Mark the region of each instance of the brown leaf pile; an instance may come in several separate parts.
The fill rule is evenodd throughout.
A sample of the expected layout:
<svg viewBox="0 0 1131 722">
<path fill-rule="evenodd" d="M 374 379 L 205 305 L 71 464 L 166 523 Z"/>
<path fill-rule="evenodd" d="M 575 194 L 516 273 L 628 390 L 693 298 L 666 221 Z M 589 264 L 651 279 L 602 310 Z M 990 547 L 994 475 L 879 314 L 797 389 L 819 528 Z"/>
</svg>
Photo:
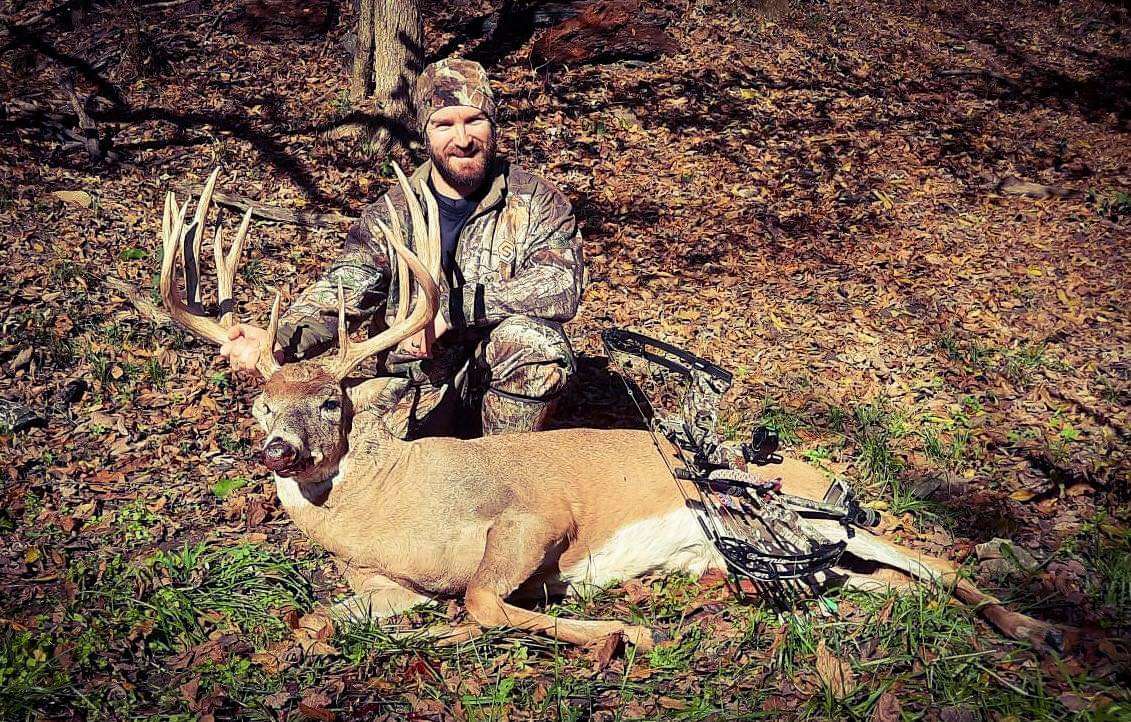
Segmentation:
<svg viewBox="0 0 1131 722">
<path fill-rule="evenodd" d="M 463 31 L 494 8 L 483 2 L 427 7 L 429 52 L 477 53 L 487 61 L 501 102 L 501 149 L 561 187 L 576 204 L 591 279 L 579 314 L 568 328 L 579 355 L 578 384 L 560 406 L 557 424 L 608 427 L 640 423 L 600 350 L 598 333 L 609 326 L 629 327 L 672 341 L 736 372 L 723 423 L 741 436 L 760 418 L 793 428 L 791 446 L 848 475 L 878 507 L 925 495 L 951 520 L 947 529 L 908 514 L 884 518 L 912 544 L 941 555 L 965 555 L 978 543 L 1005 537 L 1043 562 L 1017 583 L 1049 619 L 1125 630 L 1129 606 L 1103 595 L 1102 573 L 1064 550 L 1087 529 L 1090 541 L 1127 539 L 1131 324 L 1128 313 L 1131 198 L 1126 7 L 1111 3 L 982 2 L 751 4 L 645 2 L 682 49 L 655 62 L 532 69 L 527 38 L 484 49 Z M 155 270 L 159 203 L 166 189 L 197 185 L 219 164 L 225 190 L 295 211 L 357 213 L 390 187 L 382 163 L 360 144 L 325 133 L 344 117 L 346 14 L 328 35 L 285 42 L 243 37 L 236 28 L 246 5 L 235 0 L 117 4 L 47 14 L 35 3 L 14 3 L 0 59 L 0 223 L 5 235 L 0 292 L 0 426 L 10 408 L 28 407 L 45 423 L 0 436 L 5 461 L 0 488 L 0 621 L 9 635 L 45 624 L 67 635 L 61 606 L 78 593 L 69 572 L 80 562 L 100 581 L 117 553 L 135 557 L 194 544 L 262 543 L 301 560 L 317 555 L 282 515 L 254 451 L 259 440 L 248 411 L 255 386 L 227 376 L 207 347 L 134 314 L 107 276 L 123 277 L 147 293 Z M 747 704 L 750 691 L 774 682 L 763 666 L 783 649 L 785 632 L 743 647 L 717 608 L 727 593 L 713 580 L 683 602 L 723 669 L 763 665 L 727 686 L 721 707 L 791 711 L 824 688 L 835 698 L 859 699 L 867 680 L 821 642 L 814 669 Z M 254 650 L 228 632 L 167 654 L 173 689 L 201 719 L 236 709 L 227 692 L 197 681 L 198 670 L 248 659 L 270 676 L 334 663 L 344 648 L 327 620 L 294 613 L 285 640 Z M 264 692 L 266 708 L 315 720 L 414 713 L 421 719 L 468 715 L 502 676 L 487 668 L 449 705 L 420 690 L 405 662 L 362 680 L 355 671 L 330 675 L 341 687 Z M 659 674 L 613 639 L 576 655 L 578 677 L 612 681 L 583 702 L 590 716 L 669 717 L 688 710 L 703 674 Z M 346 230 L 258 223 L 237 288 L 241 318 L 263 320 L 275 285 L 289 298 L 323 269 Z M 105 670 L 77 679 L 89 690 L 121 683 L 120 694 L 156 694 L 133 663 L 152 631 L 140 627 L 116 645 Z M 81 129 L 65 90 L 70 82 L 120 161 L 93 161 L 64 134 Z M 870 713 L 876 721 L 923 714 L 961 719 L 967 707 L 914 711 L 894 690 L 879 695 Z M 569 699 L 542 659 L 507 673 L 536 677 L 542 699 Z M 630 581 L 614 611 L 664 603 L 664 592 Z M 1104 698 L 1057 680 L 1051 688 L 1066 711 Z M 618 698 L 621 678 L 661 688 L 646 702 Z M 1121 647 L 1092 666 L 1108 675 L 1126 664 Z"/>
</svg>

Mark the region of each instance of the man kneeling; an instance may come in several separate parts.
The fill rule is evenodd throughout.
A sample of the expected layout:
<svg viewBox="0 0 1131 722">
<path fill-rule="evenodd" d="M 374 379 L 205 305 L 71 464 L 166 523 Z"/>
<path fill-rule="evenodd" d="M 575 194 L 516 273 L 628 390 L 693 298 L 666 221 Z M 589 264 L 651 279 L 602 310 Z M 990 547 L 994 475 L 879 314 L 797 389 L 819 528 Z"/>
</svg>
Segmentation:
<svg viewBox="0 0 1131 722">
<path fill-rule="evenodd" d="M 574 354 L 561 326 L 575 315 L 582 291 L 583 267 L 581 238 L 569 200 L 550 183 L 496 155 L 496 104 L 484 68 L 469 60 L 447 59 L 429 66 L 421 75 L 414 94 L 418 122 L 430 156 L 409 178 L 414 190 L 427 184 L 438 203 L 441 244 L 441 301 L 432 332 L 436 341 L 424 356 L 424 332 L 404 342 L 384 359 L 383 367 L 367 371 L 391 375 L 372 407 L 395 434 L 408 439 L 445 429 L 447 401 L 468 406 L 481 403 L 481 429 L 484 434 L 541 429 L 575 368 Z M 343 286 L 350 326 L 379 327 L 376 311 L 384 304 L 386 323 L 395 317 L 398 294 L 394 255 L 379 229 L 378 220 L 390 224 L 386 199 L 366 207 L 360 221 L 349 230 L 343 252 L 314 284 L 303 291 L 281 318 L 276 354 L 289 361 L 315 356 L 334 342 L 337 332 L 338 285 Z M 231 341 L 220 350 L 236 370 L 254 369 L 264 330 L 242 323 L 231 330 Z M 387 192 L 403 228 L 411 227 L 408 206 L 400 186 Z"/>
</svg>

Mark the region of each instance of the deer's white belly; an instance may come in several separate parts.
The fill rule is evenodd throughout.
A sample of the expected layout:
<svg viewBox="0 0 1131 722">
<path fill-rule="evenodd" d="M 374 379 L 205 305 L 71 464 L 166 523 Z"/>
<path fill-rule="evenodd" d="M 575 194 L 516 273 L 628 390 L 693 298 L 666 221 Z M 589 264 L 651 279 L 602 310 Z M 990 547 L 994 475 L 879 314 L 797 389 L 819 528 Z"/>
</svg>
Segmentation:
<svg viewBox="0 0 1131 722">
<path fill-rule="evenodd" d="M 690 509 L 682 508 L 664 515 L 636 522 L 621 529 L 601 547 L 593 550 L 581 561 L 569 568 L 561 571 L 560 578 L 572 586 L 603 585 L 655 571 L 684 571 L 698 576 L 710 568 L 724 568 L 724 559 L 705 535 L 694 513 Z"/>
</svg>

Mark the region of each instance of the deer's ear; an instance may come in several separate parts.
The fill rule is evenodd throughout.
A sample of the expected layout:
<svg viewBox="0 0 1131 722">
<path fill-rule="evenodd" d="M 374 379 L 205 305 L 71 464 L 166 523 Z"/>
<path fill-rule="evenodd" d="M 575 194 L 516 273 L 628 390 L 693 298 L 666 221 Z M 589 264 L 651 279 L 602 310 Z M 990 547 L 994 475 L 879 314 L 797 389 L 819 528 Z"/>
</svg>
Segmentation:
<svg viewBox="0 0 1131 722">
<path fill-rule="evenodd" d="M 393 379 L 392 377 L 381 377 L 366 380 L 354 385 L 345 384 L 345 392 L 349 399 L 354 414 L 360 413 L 370 408 Z"/>
</svg>

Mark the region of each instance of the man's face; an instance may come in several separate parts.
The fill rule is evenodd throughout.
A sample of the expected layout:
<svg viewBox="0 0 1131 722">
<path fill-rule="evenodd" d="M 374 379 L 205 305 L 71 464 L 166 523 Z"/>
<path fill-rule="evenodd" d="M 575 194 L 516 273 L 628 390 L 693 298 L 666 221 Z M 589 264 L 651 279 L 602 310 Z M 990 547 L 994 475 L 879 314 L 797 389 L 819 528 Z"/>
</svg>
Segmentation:
<svg viewBox="0 0 1131 722">
<path fill-rule="evenodd" d="M 481 110 L 468 106 L 449 106 L 438 110 L 428 119 L 426 134 L 430 156 L 441 177 L 456 190 L 466 193 L 473 191 L 482 184 L 495 157 L 496 150 L 494 129 L 487 115 Z"/>
</svg>

